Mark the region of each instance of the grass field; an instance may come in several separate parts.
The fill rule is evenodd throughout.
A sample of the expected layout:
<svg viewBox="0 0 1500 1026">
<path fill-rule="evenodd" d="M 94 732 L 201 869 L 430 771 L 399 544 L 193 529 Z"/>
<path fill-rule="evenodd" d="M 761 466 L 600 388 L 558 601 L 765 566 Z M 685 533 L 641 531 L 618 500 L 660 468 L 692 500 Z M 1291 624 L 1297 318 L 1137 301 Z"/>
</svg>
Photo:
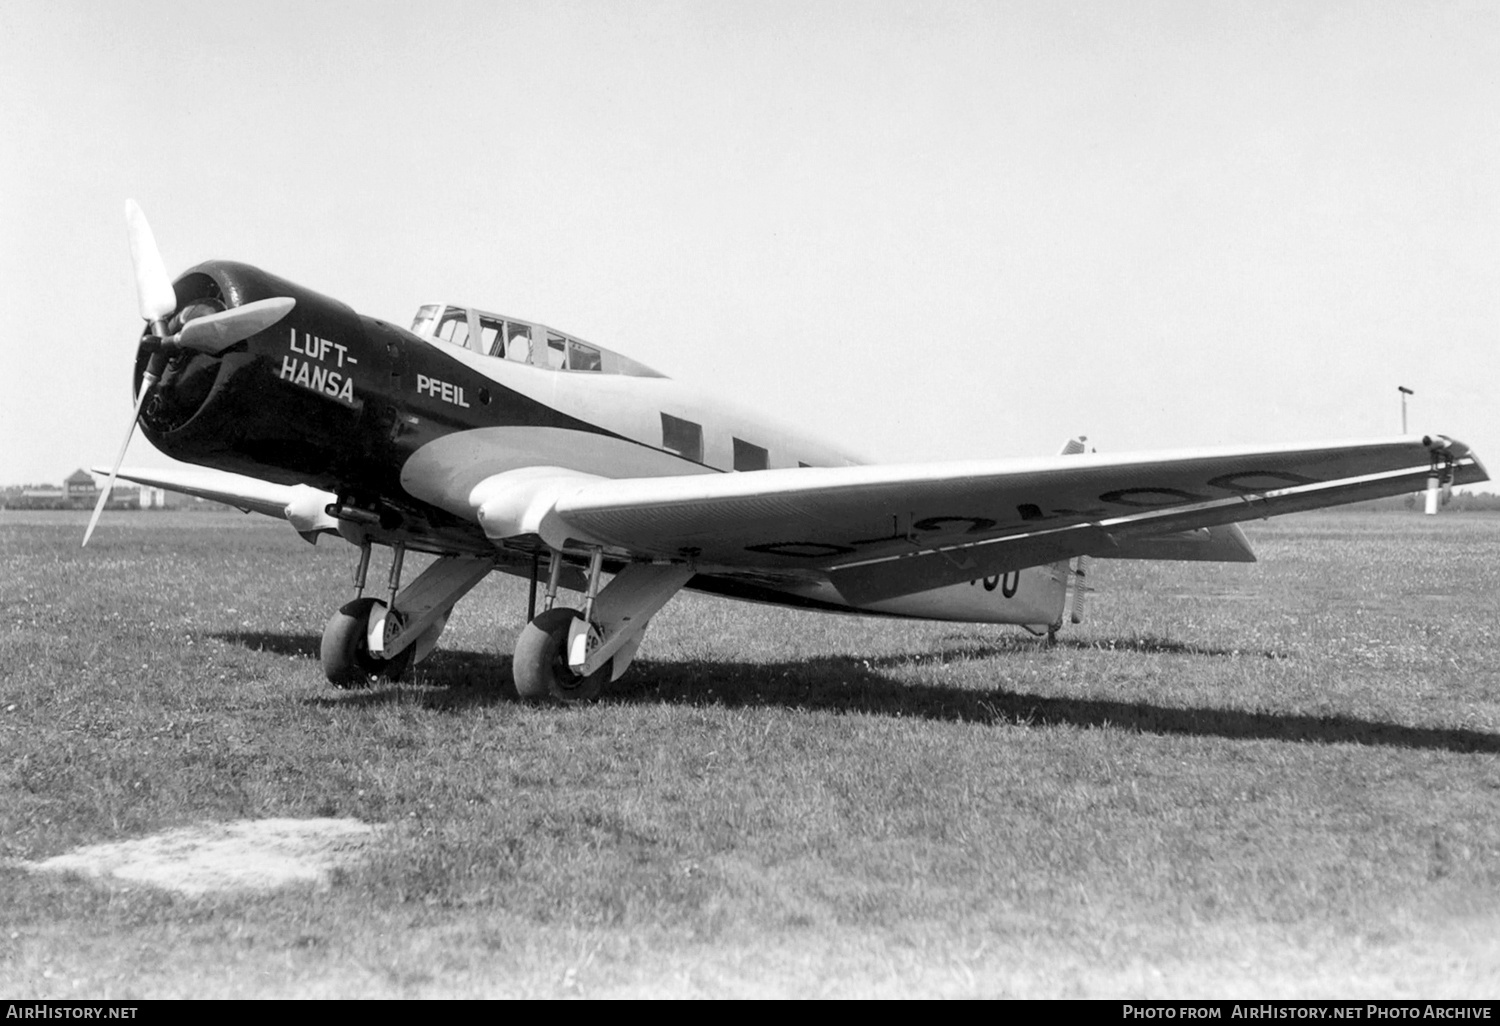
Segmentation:
<svg viewBox="0 0 1500 1026">
<path fill-rule="evenodd" d="M 0 996 L 322 996 L 1495 996 L 1500 984 L 1500 516 L 1334 512 L 1248 525 L 1259 565 L 1094 563 L 1088 621 L 1049 648 L 1012 629 L 838 618 L 679 595 L 657 618 L 636 665 L 605 702 L 573 710 L 517 704 L 507 654 L 526 610 L 523 582 L 494 577 L 456 610 L 442 647 L 406 684 L 359 693 L 330 691 L 316 663 L 321 625 L 347 594 L 354 549 L 327 541 L 309 548 L 278 522 L 223 514 L 110 515 L 82 552 L 83 515 L 0 512 Z M 369 859 L 320 887 L 196 896 L 24 871 L 14 863 L 205 821 L 349 816 L 384 827 Z"/>
</svg>

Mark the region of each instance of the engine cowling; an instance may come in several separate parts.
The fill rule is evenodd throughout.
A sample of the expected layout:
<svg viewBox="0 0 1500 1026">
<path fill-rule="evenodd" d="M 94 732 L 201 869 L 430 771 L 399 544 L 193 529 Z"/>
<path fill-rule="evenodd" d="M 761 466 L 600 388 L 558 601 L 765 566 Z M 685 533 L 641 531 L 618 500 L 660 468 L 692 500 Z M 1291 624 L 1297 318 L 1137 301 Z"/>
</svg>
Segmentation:
<svg viewBox="0 0 1500 1026">
<path fill-rule="evenodd" d="M 379 417 L 385 405 L 378 386 L 391 378 L 385 344 L 371 339 L 367 321 L 343 303 L 248 265 L 212 260 L 191 269 L 176 280 L 177 310 L 168 326 L 169 333 L 196 316 L 275 297 L 294 298 L 295 308 L 285 319 L 216 355 L 184 349 L 171 352 L 141 412 L 141 426 L 151 442 L 165 453 L 188 462 L 210 465 L 281 483 L 304 483 L 337 491 L 340 482 L 358 476 L 375 455 L 358 444 L 371 417 Z M 137 391 L 153 350 L 153 338 L 148 328 L 137 355 L 135 380 Z"/>
</svg>

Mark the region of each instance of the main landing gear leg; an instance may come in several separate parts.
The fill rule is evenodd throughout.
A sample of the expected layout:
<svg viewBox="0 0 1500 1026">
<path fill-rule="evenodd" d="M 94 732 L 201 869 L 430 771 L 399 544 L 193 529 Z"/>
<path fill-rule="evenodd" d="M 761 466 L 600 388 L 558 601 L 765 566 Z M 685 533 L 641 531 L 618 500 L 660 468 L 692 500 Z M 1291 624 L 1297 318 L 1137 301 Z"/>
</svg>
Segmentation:
<svg viewBox="0 0 1500 1026">
<path fill-rule="evenodd" d="M 553 606 L 561 565 L 560 554 L 553 553 L 546 609 L 522 629 L 513 653 L 513 674 L 518 694 L 524 699 L 550 699 L 568 704 L 595 700 L 606 682 L 617 679 L 630 664 L 651 617 L 694 575 L 692 569 L 680 565 L 628 564 L 602 591 L 599 586 L 602 552 L 592 554 L 584 612 Z"/>
<path fill-rule="evenodd" d="M 364 543 L 355 581 L 357 597 L 336 611 L 325 629 L 321 646 L 321 660 L 325 675 L 337 688 L 366 687 L 374 678 L 398 681 L 413 664 L 422 660 L 434 649 L 454 604 L 494 568 L 489 558 L 449 556 L 438 559 L 404 589 L 399 588 L 405 546 L 398 545 L 393 559 L 387 602 L 362 596 L 369 560 L 369 542 Z"/>
<path fill-rule="evenodd" d="M 540 560 L 540 552 L 533 553 L 528 596 L 528 604 L 527 621 L 529 622 L 536 617 L 536 600 Z"/>
</svg>

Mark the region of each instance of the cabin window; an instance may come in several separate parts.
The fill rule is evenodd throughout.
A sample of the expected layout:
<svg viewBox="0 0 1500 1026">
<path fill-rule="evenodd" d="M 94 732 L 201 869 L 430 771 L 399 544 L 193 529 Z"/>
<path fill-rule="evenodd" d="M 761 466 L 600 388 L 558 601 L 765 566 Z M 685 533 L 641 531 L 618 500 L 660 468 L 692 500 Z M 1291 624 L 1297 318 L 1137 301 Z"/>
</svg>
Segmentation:
<svg viewBox="0 0 1500 1026">
<path fill-rule="evenodd" d="M 491 356 L 500 357 L 505 356 L 504 335 L 504 322 L 496 319 L 480 316 L 479 321 L 481 344 L 481 351 Z"/>
<path fill-rule="evenodd" d="M 516 362 L 531 363 L 531 347 L 530 326 L 513 322 L 507 322 L 507 341 L 505 353 L 506 358 Z"/>
<path fill-rule="evenodd" d="M 601 352 L 596 348 L 579 342 L 575 340 L 569 340 L 568 369 L 578 371 L 592 371 L 597 372 L 602 370 Z"/>
<path fill-rule="evenodd" d="M 436 333 L 437 337 L 458 346 L 466 346 L 469 332 L 467 310 L 450 306 L 443 315 L 437 326 Z"/>
<path fill-rule="evenodd" d="M 768 466 L 768 450 L 744 441 L 736 437 L 733 441 L 733 470 L 738 471 L 748 471 L 765 470 Z"/>
<path fill-rule="evenodd" d="M 567 340 L 563 337 L 551 332 L 547 332 L 546 366 L 552 369 L 562 369 L 566 363 L 566 344 Z"/>
<path fill-rule="evenodd" d="M 433 304 L 420 307 L 411 327 L 412 333 L 420 335 L 428 335 L 433 333 L 433 327 L 441 309 L 441 305 Z"/>
<path fill-rule="evenodd" d="M 662 413 L 663 448 L 701 464 L 703 456 L 703 438 L 702 427 L 698 424 Z"/>
</svg>

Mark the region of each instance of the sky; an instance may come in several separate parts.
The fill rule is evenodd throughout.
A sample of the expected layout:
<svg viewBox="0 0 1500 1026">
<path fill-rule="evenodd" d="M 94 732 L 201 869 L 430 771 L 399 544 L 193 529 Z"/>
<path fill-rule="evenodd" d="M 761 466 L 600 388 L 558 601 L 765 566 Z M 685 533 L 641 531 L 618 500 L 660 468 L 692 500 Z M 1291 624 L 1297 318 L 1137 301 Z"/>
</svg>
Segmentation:
<svg viewBox="0 0 1500 1026">
<path fill-rule="evenodd" d="M 1079 432 L 1105 451 L 1386 437 L 1400 432 L 1399 384 L 1411 388 L 1410 429 L 1462 438 L 1500 473 L 1500 3 L 1438 2 L 831 2 L 331 2 L 253 3 L 3 0 L 0 6 L 0 346 L 0 484 L 57 482 L 78 467 L 110 463 L 129 425 L 137 311 L 122 211 L 131 196 L 147 211 L 169 272 L 215 257 L 243 260 L 399 324 L 425 302 L 461 303 L 547 323 L 878 458 L 903 461 L 1045 455 Z M 169 466 L 137 433 L 127 464 Z"/>
</svg>

